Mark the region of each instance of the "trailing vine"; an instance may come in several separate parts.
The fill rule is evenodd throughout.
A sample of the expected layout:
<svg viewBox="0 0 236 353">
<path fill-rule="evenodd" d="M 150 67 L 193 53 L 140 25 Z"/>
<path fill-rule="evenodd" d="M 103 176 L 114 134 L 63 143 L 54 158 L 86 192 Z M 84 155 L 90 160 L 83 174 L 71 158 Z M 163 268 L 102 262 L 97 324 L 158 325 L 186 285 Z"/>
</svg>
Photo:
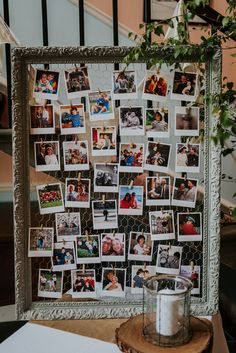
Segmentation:
<svg viewBox="0 0 236 353">
<path fill-rule="evenodd" d="M 197 10 L 210 4 L 209 0 L 189 0 L 185 2 L 185 9 L 184 14 L 181 18 L 175 17 L 170 18 L 163 21 L 153 22 L 146 24 L 143 23 L 139 25 L 139 29 L 145 32 L 141 35 L 129 32 L 129 38 L 135 41 L 136 45 L 125 58 L 124 61 L 127 65 L 132 62 L 139 61 L 145 56 L 145 52 L 151 48 L 164 48 L 168 46 L 175 46 L 174 57 L 168 57 L 168 61 L 162 58 L 152 57 L 149 59 L 148 66 L 151 67 L 157 64 L 161 65 L 165 63 L 170 66 L 180 67 L 181 57 L 185 55 L 191 56 L 195 46 L 190 41 L 188 33 L 188 27 L 189 23 L 197 14 Z M 218 123 L 212 132 L 212 138 L 215 144 L 221 144 L 222 154 L 224 157 L 233 153 L 236 149 L 236 91 L 234 88 L 234 83 L 230 81 L 226 76 L 222 81 L 222 90 L 216 94 L 212 94 L 205 98 L 211 100 L 213 107 L 213 115 L 218 119 Z M 221 47 L 227 43 L 231 39 L 236 39 L 236 0 L 226 0 L 228 5 L 226 15 L 219 18 L 220 25 L 217 29 L 212 26 L 210 34 L 209 28 L 202 28 L 204 35 L 201 36 L 201 41 L 198 45 L 199 62 L 204 62 L 207 53 L 213 52 L 216 46 Z M 169 27 L 174 28 L 174 18 L 177 22 L 176 29 L 178 34 L 177 38 L 168 38 L 164 43 L 163 39 L 165 34 L 164 25 L 167 23 Z M 199 70 L 203 79 L 204 73 L 204 67 L 200 65 Z M 236 218 L 236 208 L 232 211 L 232 215 Z M 153 36 L 159 39 L 153 41 Z M 231 56 L 236 58 L 236 52 Z M 226 47 L 225 49 L 231 49 L 231 47 Z M 236 197 L 236 192 L 233 196 Z"/>
</svg>

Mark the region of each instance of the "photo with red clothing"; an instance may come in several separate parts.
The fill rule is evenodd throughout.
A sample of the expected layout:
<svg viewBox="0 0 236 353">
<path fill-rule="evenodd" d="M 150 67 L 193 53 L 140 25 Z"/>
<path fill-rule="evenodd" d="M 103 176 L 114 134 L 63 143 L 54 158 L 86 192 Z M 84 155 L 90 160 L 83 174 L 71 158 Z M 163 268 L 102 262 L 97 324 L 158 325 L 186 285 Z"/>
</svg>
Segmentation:
<svg viewBox="0 0 236 353">
<path fill-rule="evenodd" d="M 127 214 L 138 215 L 142 215 L 143 207 L 143 187 L 141 186 L 128 186 L 124 185 L 119 187 L 119 214 Z"/>
<path fill-rule="evenodd" d="M 202 240 L 202 224 L 201 213 L 199 212 L 190 212 L 192 213 L 186 212 L 188 213 L 178 213 L 177 216 L 178 237 L 179 242 L 180 241 L 198 241 Z"/>
<path fill-rule="evenodd" d="M 162 74 L 160 74 L 155 71 L 147 71 L 144 82 L 143 97 L 144 99 L 148 99 L 156 101 L 162 101 L 166 98 L 168 90 L 168 80 L 166 76 Z"/>
<path fill-rule="evenodd" d="M 95 270 L 89 270 L 75 270 L 71 271 L 72 287 L 72 298 L 84 296 L 85 297 L 94 297 L 95 295 L 95 289 L 96 289 L 95 285 L 96 281 L 95 274 Z"/>
</svg>

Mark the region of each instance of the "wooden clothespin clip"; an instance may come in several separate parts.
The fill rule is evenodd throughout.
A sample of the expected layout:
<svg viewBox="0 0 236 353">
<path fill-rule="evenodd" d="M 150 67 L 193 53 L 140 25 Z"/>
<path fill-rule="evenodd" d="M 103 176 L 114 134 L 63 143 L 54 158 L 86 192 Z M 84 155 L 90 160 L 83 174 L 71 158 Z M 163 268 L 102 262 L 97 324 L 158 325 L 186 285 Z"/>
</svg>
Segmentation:
<svg viewBox="0 0 236 353">
<path fill-rule="evenodd" d="M 130 144 L 130 148 L 133 149 L 134 144 L 131 142 Z"/>
<path fill-rule="evenodd" d="M 132 178 L 129 184 L 129 188 L 132 189 L 134 181 Z"/>
<path fill-rule="evenodd" d="M 113 237 L 115 237 L 116 232 L 117 231 L 113 230 Z"/>
<path fill-rule="evenodd" d="M 41 230 L 43 230 L 43 224 L 40 225 Z"/>
<path fill-rule="evenodd" d="M 105 194 L 103 194 L 102 197 L 102 203 L 105 204 L 106 200 Z"/>
<path fill-rule="evenodd" d="M 74 139 L 76 146 L 77 144 L 78 138 L 76 134 Z"/>
<path fill-rule="evenodd" d="M 142 229 L 141 232 L 142 236 L 144 236 L 144 229 Z"/>
<path fill-rule="evenodd" d="M 81 180 L 81 172 L 79 172 L 78 175 L 78 184 L 80 184 Z"/>
<path fill-rule="evenodd" d="M 98 89 L 98 93 L 101 94 L 101 91 L 99 87 Z"/>
<path fill-rule="evenodd" d="M 190 212 L 188 207 L 187 210 L 188 215 Z"/>
<path fill-rule="evenodd" d="M 191 272 L 192 271 L 194 270 L 194 261 L 190 261 Z"/>
<path fill-rule="evenodd" d="M 187 173 L 185 173 L 184 175 L 184 179 L 186 182 L 187 178 Z"/>
<path fill-rule="evenodd" d="M 85 264 L 83 264 L 82 267 L 82 272 L 85 273 Z"/>
<path fill-rule="evenodd" d="M 161 212 L 163 215 L 163 208 L 161 206 Z"/>
<path fill-rule="evenodd" d="M 169 249 L 171 249 L 171 243 L 169 241 Z"/>
<path fill-rule="evenodd" d="M 85 232 L 86 239 L 88 242 L 89 238 L 89 235 L 87 229 Z"/>
<path fill-rule="evenodd" d="M 144 270 L 146 270 L 146 262 L 144 262 Z"/>
<path fill-rule="evenodd" d="M 111 265 L 113 272 L 114 270 L 114 274 L 116 277 L 116 271 L 113 264 Z"/>
<path fill-rule="evenodd" d="M 43 139 L 41 137 L 40 142 L 42 146 L 43 143 Z"/>
<path fill-rule="evenodd" d="M 75 68 L 75 71 L 78 71 L 79 69 L 76 63 L 74 64 Z"/>
<path fill-rule="evenodd" d="M 68 211 L 68 216 L 69 218 L 70 211 L 69 207 L 67 213 Z"/>
<path fill-rule="evenodd" d="M 66 242 L 64 238 L 63 239 L 63 244 L 64 246 Z"/>
</svg>

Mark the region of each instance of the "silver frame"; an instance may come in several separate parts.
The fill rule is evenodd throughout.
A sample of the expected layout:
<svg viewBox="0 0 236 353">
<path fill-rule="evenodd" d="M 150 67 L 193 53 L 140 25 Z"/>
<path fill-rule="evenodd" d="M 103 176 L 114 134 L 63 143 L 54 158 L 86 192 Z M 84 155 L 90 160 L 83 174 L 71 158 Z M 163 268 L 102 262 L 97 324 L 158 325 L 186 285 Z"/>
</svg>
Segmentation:
<svg viewBox="0 0 236 353">
<path fill-rule="evenodd" d="M 142 299 L 134 299 L 134 296 L 123 299 L 82 302 L 31 302 L 31 263 L 27 253 L 28 229 L 30 225 L 30 195 L 29 164 L 29 127 L 26 119 L 28 103 L 28 64 L 54 64 L 77 63 L 109 63 L 122 62 L 124 58 L 132 48 L 126 47 L 35 47 L 28 48 L 20 47 L 12 51 L 13 70 L 12 75 L 13 86 L 12 90 L 13 106 L 13 174 L 14 196 L 14 230 L 15 252 L 15 294 L 17 319 L 32 319 L 36 320 L 106 318 L 131 316 L 141 313 L 143 309 Z M 218 310 L 219 249 L 220 244 L 219 240 L 220 228 L 219 224 L 220 214 L 220 146 L 213 143 L 210 137 L 210 132 L 218 121 L 211 115 L 213 105 L 211 101 L 206 104 L 204 163 L 205 177 L 204 212 L 203 234 L 207 234 L 203 240 L 203 285 L 202 298 L 191 301 L 191 314 L 196 315 L 214 315 Z M 217 46 L 214 50 L 205 54 L 206 74 L 206 93 L 217 94 L 221 86 L 221 50 Z M 168 59 L 174 56 L 175 47 L 162 47 L 157 49 L 149 49 L 139 62 L 147 62 L 153 57 Z M 199 62 L 199 50 L 197 46 L 193 46 L 191 55 L 183 55 L 180 62 Z"/>
</svg>

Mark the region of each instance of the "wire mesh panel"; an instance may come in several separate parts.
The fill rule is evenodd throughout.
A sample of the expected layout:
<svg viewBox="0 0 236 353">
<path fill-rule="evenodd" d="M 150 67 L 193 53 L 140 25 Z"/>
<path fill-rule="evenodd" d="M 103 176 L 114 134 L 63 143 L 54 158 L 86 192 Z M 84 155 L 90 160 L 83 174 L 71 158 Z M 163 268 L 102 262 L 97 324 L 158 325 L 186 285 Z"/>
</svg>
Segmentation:
<svg viewBox="0 0 236 353">
<path fill-rule="evenodd" d="M 55 213 L 41 214 L 37 197 L 36 186 L 61 183 L 64 199 L 66 190 L 66 178 L 73 179 L 84 178 L 91 179 L 90 208 L 73 207 L 65 208 L 65 212 L 80 212 L 81 234 L 96 234 L 100 237 L 101 233 L 112 233 L 114 228 L 93 230 L 92 201 L 102 200 L 105 193 L 105 200 L 118 200 L 118 193 L 94 192 L 94 163 L 118 163 L 120 150 L 118 142 L 116 156 L 92 156 L 91 127 L 107 128 L 114 125 L 117 129 L 117 141 L 132 146 L 144 143 L 144 152 L 148 141 L 172 144 L 172 151 L 169 165 L 171 170 L 175 170 L 175 155 L 176 143 L 185 143 L 188 137 L 174 136 L 175 107 L 181 105 L 181 101 L 167 99 L 165 103 L 153 102 L 153 108 L 169 108 L 170 138 L 149 138 L 145 136 L 119 136 L 119 109 L 115 108 L 115 119 L 97 122 L 89 120 L 89 101 L 83 97 L 68 99 L 64 78 L 65 70 L 78 67 L 81 62 L 85 64 L 89 73 L 92 91 L 110 90 L 112 85 L 113 62 L 122 62 L 124 55 L 129 52 L 129 48 L 49 48 L 45 49 L 31 48 L 16 48 L 13 54 L 14 72 L 13 96 L 14 100 L 14 137 L 15 185 L 14 189 L 15 207 L 15 236 L 16 300 L 18 317 L 40 319 L 81 318 L 127 316 L 142 312 L 142 294 L 132 294 L 132 265 L 143 267 L 145 261 L 128 260 L 130 232 L 150 233 L 149 214 L 155 211 L 173 210 L 174 229 L 177 235 L 177 220 L 181 213 L 198 212 L 202 214 L 203 224 L 202 241 L 178 241 L 176 235 L 175 239 L 154 241 L 152 259 L 147 265 L 157 266 L 158 245 L 166 245 L 170 248 L 177 246 L 183 247 L 181 265 L 186 266 L 200 266 L 200 275 L 197 279 L 200 291 L 192 296 L 192 314 L 210 314 L 217 310 L 219 231 L 217 218 L 219 210 L 219 148 L 212 145 L 209 138 L 211 122 L 211 106 L 200 106 L 202 142 L 200 149 L 200 173 L 185 173 L 183 178 L 198 179 L 198 192 L 195 208 L 169 205 L 146 206 L 145 196 L 146 176 L 162 177 L 170 175 L 170 188 L 173 193 L 174 176 L 182 177 L 172 171 L 168 172 L 123 172 L 119 172 L 119 184 L 133 187 L 131 181 L 136 185 L 144 185 L 143 215 L 118 215 L 118 228 L 115 233 L 125 233 L 125 261 L 111 261 L 85 264 L 85 269 L 95 269 L 96 281 L 100 287 L 102 279 L 102 268 L 126 269 L 125 297 L 103 297 L 98 289 L 96 299 L 75 299 L 71 297 L 72 278 L 70 269 L 63 272 L 63 297 L 59 299 L 38 296 L 39 269 L 46 269 L 52 272 L 52 262 L 50 257 L 28 257 L 28 227 L 52 227 L 56 231 Z M 30 134 L 31 105 L 37 105 L 32 94 L 35 69 L 42 69 L 45 63 L 50 63 L 50 70 L 60 73 L 60 88 L 57 100 L 48 101 L 53 107 L 55 114 L 55 133 Z M 62 135 L 60 128 L 60 105 L 74 106 L 84 102 L 86 133 Z M 79 142 L 88 140 L 89 162 L 89 170 L 66 170 L 63 152 L 63 142 Z M 59 141 L 60 169 L 35 171 L 36 161 L 35 146 L 50 141 Z M 216 50 L 214 56 L 206 55 L 206 92 L 217 90 L 220 78 L 217 71 L 220 61 L 220 52 Z M 173 55 L 173 48 L 168 48 L 167 52 L 157 51 L 148 53 L 142 62 L 131 64 L 128 69 L 136 71 L 138 85 L 145 76 L 148 58 L 155 55 Z M 142 84 L 137 99 L 120 99 L 120 107 L 147 107 L 147 101 L 142 98 Z M 183 62 L 197 61 L 197 55 L 190 57 L 183 57 Z M 54 230 L 54 242 L 58 241 Z M 77 269 L 82 269 L 82 265 L 77 265 Z M 126 67 L 121 63 L 121 70 Z M 163 70 L 169 71 L 164 66 Z"/>
</svg>

